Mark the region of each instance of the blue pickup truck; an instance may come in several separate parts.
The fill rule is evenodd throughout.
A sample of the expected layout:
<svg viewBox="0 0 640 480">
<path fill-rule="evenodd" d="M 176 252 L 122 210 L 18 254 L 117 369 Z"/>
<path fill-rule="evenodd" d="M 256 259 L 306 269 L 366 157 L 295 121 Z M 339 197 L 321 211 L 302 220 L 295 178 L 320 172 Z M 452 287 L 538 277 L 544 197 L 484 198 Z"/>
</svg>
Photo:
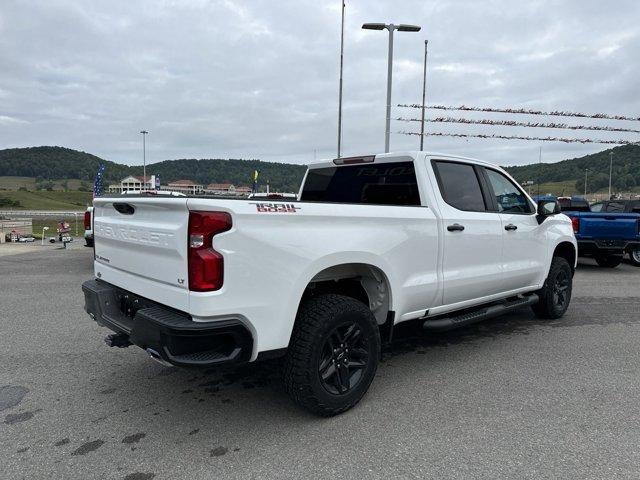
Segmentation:
<svg viewBox="0 0 640 480">
<path fill-rule="evenodd" d="M 557 199 L 563 213 L 570 217 L 572 221 L 574 233 L 578 243 L 579 256 L 592 256 L 600 266 L 612 268 L 618 266 L 622 261 L 627 252 L 635 266 L 640 266 L 640 213 L 621 213 L 605 211 L 592 211 L 587 201 L 579 197 L 561 197 Z M 552 197 L 543 197 L 552 199 Z"/>
</svg>

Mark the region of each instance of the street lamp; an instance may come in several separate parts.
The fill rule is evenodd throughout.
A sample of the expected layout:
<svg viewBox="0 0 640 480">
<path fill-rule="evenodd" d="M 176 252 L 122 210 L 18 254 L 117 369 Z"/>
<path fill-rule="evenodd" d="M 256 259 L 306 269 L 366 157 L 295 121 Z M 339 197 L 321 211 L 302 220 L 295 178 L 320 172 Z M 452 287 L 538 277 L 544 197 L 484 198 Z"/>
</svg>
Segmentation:
<svg viewBox="0 0 640 480">
<path fill-rule="evenodd" d="M 421 26 L 402 24 L 398 25 L 381 23 L 366 23 L 362 25 L 362 29 L 375 30 L 382 30 L 387 29 L 389 32 L 388 57 L 387 88 L 386 115 L 385 140 L 385 153 L 389 153 L 390 122 L 391 110 L 392 71 L 393 55 L 393 34 L 395 30 L 403 32 L 417 32 L 421 30 Z"/>
<path fill-rule="evenodd" d="M 425 40 L 424 45 L 424 59 L 423 82 L 422 101 L 421 124 L 420 147 L 420 151 L 423 151 L 424 141 L 424 134 L 425 112 L 426 86 L 427 64 L 428 40 Z"/>
<path fill-rule="evenodd" d="M 146 136 L 149 132 L 145 130 L 140 131 L 143 137 L 143 175 L 142 190 L 144 190 L 144 185 L 146 182 L 146 143 L 145 138 L 146 140 Z"/>
<path fill-rule="evenodd" d="M 44 226 L 42 230 L 42 238 L 41 245 L 44 246 L 44 239 L 45 231 L 49 229 L 49 227 L 45 226 Z"/>
<path fill-rule="evenodd" d="M 589 169 L 585 169 L 585 177 L 584 194 L 586 200 L 587 192 L 587 178 Z"/>
<path fill-rule="evenodd" d="M 609 189 L 609 194 L 608 199 L 611 200 L 611 196 L 612 178 L 612 166 L 613 152 L 610 152 L 610 162 Z"/>
</svg>

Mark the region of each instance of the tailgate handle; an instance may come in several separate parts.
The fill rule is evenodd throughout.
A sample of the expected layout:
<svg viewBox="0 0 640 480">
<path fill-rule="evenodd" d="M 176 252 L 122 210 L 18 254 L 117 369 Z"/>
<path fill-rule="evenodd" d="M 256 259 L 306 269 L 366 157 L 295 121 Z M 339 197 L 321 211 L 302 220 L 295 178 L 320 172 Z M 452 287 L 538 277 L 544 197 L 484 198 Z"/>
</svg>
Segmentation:
<svg viewBox="0 0 640 480">
<path fill-rule="evenodd" d="M 131 205 L 127 203 L 114 203 L 113 206 L 115 210 L 122 214 L 127 215 L 132 215 L 134 212 L 134 207 Z"/>
</svg>

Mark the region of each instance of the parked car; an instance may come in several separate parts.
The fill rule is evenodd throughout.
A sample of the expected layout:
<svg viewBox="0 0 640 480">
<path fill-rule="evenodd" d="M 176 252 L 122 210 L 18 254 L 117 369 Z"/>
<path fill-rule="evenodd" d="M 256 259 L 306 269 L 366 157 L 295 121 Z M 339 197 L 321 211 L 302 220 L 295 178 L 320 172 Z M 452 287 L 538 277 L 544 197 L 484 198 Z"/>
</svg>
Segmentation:
<svg viewBox="0 0 640 480">
<path fill-rule="evenodd" d="M 93 207 L 91 206 L 87 208 L 84 214 L 84 233 L 85 245 L 88 247 L 93 247 L 94 243 L 93 228 Z"/>
<path fill-rule="evenodd" d="M 617 200 L 611 200 L 599 202 L 592 204 L 590 208 L 592 212 L 626 213 L 640 213 L 640 200 L 636 199 L 621 199 Z"/>
<path fill-rule="evenodd" d="M 579 256 L 593 257 L 599 266 L 611 268 L 617 267 L 623 260 L 625 253 L 629 253 L 633 264 L 639 265 L 636 261 L 640 255 L 640 214 L 636 213 L 602 212 L 601 204 L 595 204 L 598 211 L 592 212 L 587 201 L 579 197 L 559 197 L 558 201 L 563 212 L 571 218 L 574 232 L 578 243 Z M 534 198 L 552 200 L 554 196 L 534 197 Z"/>
<path fill-rule="evenodd" d="M 609 200 L 595 203 L 591 205 L 591 211 L 596 212 L 619 213 L 633 213 L 640 214 L 640 199 L 619 199 L 617 200 Z M 631 263 L 636 266 L 640 266 L 640 246 L 636 245 L 631 245 L 625 250 L 629 257 Z"/>
<path fill-rule="evenodd" d="M 318 415 L 330 416 L 352 408 L 366 393 L 378 367 L 382 342 L 390 341 L 396 324 L 417 320 L 428 332 L 453 329 L 529 305 L 540 318 L 557 319 L 569 308 L 577 250 L 570 219 L 562 214 L 555 199 L 535 203 L 503 169 L 481 161 L 445 155 L 409 152 L 336 159 L 309 166 L 297 200 L 224 199 L 199 196 L 164 198 L 144 194 L 94 199 L 95 278 L 84 283 L 85 309 L 93 320 L 115 332 L 105 339 L 110 346 L 138 345 L 157 361 L 171 365 L 208 367 L 284 356 L 284 386 L 294 401 Z"/>
</svg>

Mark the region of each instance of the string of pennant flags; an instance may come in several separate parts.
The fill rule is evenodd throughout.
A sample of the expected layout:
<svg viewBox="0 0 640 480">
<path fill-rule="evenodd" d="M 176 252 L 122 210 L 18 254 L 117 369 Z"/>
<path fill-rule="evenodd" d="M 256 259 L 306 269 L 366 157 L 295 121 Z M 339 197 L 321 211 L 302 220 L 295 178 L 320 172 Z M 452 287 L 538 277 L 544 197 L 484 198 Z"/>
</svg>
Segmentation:
<svg viewBox="0 0 640 480">
<path fill-rule="evenodd" d="M 621 132 L 640 133 L 640 130 L 607 126 L 573 125 L 562 123 L 519 122 L 508 120 L 469 119 L 465 118 L 443 117 L 436 117 L 438 118 L 425 119 L 424 122 L 435 123 L 446 123 L 469 124 L 503 126 L 510 126 L 559 129 L 603 131 L 612 132 Z M 408 118 L 400 117 L 395 120 L 406 122 L 420 122 L 423 120 L 416 118 Z"/>
<path fill-rule="evenodd" d="M 638 141 L 618 140 L 588 139 L 552 137 L 551 136 L 545 137 L 522 136 L 510 135 L 484 134 L 469 134 L 455 133 L 433 132 L 426 132 L 422 134 L 419 132 L 410 132 L 400 131 L 399 134 L 407 135 L 447 137 L 468 138 L 494 139 L 513 140 L 522 140 L 537 141 L 570 143 L 591 144 L 612 144 L 621 145 L 638 144 Z"/>
<path fill-rule="evenodd" d="M 400 117 L 396 118 L 397 121 L 408 122 L 420 122 L 440 124 L 452 124 L 534 128 L 557 129 L 563 129 L 576 131 L 621 132 L 635 134 L 640 133 L 640 129 L 608 125 L 571 125 L 566 123 L 546 122 L 522 121 L 507 119 L 479 119 L 445 116 L 423 119 Z M 420 136 L 491 139 L 554 142 L 588 144 L 608 144 L 617 145 L 640 144 L 640 140 L 576 138 L 568 138 L 556 136 L 539 136 L 441 132 L 416 132 L 400 131 L 399 134 Z M 589 113 L 554 110 L 550 111 L 516 108 L 477 107 L 470 106 L 426 105 L 424 109 L 437 110 L 446 110 L 466 112 L 470 111 L 475 112 L 554 116 L 572 117 L 607 120 L 640 121 L 640 117 L 636 117 L 598 113 Z M 422 105 L 414 104 L 399 104 L 399 108 L 412 108 L 423 109 Z"/>
<path fill-rule="evenodd" d="M 426 105 L 424 109 L 439 110 L 449 110 L 482 112 L 497 113 L 522 114 L 532 115 L 553 116 L 573 117 L 599 119 L 634 121 L 640 121 L 640 117 L 635 117 L 619 115 L 613 115 L 601 113 L 586 113 L 567 111 L 561 111 L 557 110 L 549 111 L 522 109 L 499 108 L 489 107 L 476 107 L 463 105 L 459 106 L 435 105 Z M 422 109 L 422 105 L 416 104 L 399 104 L 398 107 L 403 108 L 407 108 Z"/>
</svg>

